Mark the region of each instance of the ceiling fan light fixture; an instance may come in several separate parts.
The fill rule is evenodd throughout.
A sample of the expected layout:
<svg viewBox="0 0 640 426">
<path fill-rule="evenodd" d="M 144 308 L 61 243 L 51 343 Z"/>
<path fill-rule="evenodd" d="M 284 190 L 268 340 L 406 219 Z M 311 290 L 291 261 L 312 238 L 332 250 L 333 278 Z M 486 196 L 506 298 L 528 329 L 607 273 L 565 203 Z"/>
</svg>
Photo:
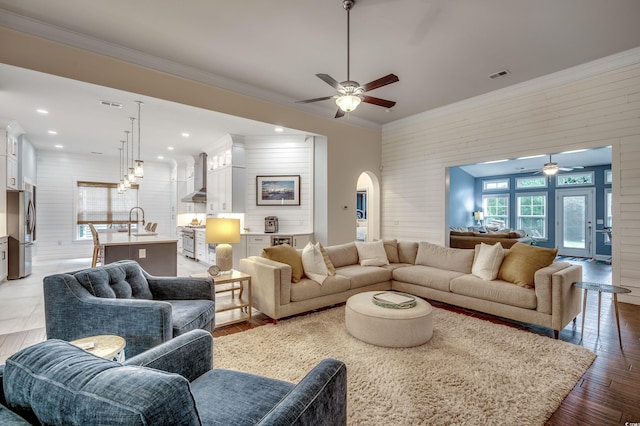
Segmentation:
<svg viewBox="0 0 640 426">
<path fill-rule="evenodd" d="M 550 175 L 555 175 L 559 170 L 558 164 L 553 162 L 549 162 L 544 165 L 542 171 L 545 175 L 552 176 Z"/>
<path fill-rule="evenodd" d="M 346 95 L 339 96 L 336 100 L 336 103 L 341 110 L 345 112 L 350 112 L 356 109 L 359 104 L 360 104 L 362 100 L 359 96 L 346 94 Z"/>
</svg>

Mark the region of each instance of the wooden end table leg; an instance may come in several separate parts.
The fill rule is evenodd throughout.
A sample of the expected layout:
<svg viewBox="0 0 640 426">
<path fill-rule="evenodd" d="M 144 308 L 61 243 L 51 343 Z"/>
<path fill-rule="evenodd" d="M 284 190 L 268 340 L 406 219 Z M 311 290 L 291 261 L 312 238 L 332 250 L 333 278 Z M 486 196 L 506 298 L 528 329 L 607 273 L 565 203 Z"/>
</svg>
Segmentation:
<svg viewBox="0 0 640 426">
<path fill-rule="evenodd" d="M 584 288 L 583 299 L 582 317 L 581 332 L 581 341 L 583 340 L 586 311 L 587 297 L 588 290 Z"/>
<path fill-rule="evenodd" d="M 620 347 L 621 348 L 623 347 L 621 339 L 621 334 L 619 318 L 619 312 L 618 307 L 617 294 L 613 292 L 613 298 L 615 313 L 616 321 Z"/>
</svg>

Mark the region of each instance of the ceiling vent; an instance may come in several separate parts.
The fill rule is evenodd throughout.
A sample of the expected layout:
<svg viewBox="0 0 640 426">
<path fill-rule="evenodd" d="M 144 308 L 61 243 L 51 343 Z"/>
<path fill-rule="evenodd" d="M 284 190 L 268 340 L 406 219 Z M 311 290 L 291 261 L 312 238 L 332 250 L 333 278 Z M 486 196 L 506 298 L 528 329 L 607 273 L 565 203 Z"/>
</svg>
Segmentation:
<svg viewBox="0 0 640 426">
<path fill-rule="evenodd" d="M 510 72 L 510 71 L 506 69 L 504 69 L 487 76 L 491 79 L 495 79 L 501 77 L 503 77 L 511 73 Z"/>
<path fill-rule="evenodd" d="M 120 103 L 111 101 L 103 100 L 99 100 L 100 104 L 106 106 L 120 109 L 124 106 Z"/>
</svg>

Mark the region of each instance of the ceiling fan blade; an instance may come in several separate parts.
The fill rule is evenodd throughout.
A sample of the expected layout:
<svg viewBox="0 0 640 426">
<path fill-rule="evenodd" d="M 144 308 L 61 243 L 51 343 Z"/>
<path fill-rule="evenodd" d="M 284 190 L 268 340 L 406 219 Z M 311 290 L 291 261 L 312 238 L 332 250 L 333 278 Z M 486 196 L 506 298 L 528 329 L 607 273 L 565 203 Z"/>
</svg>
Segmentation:
<svg viewBox="0 0 640 426">
<path fill-rule="evenodd" d="M 364 95 L 362 101 L 371 104 L 387 108 L 392 108 L 396 103 L 395 101 L 391 101 L 370 96 Z"/>
<path fill-rule="evenodd" d="M 340 118 L 344 116 L 345 114 L 345 112 L 341 109 L 339 107 L 334 118 Z"/>
<path fill-rule="evenodd" d="M 326 96 L 324 97 L 316 98 L 304 100 L 296 101 L 296 103 L 310 103 L 320 101 L 329 100 L 327 99 L 331 99 L 335 96 Z"/>
<path fill-rule="evenodd" d="M 336 80 L 327 74 L 316 74 L 316 76 L 337 90 L 344 90 L 343 86 Z"/>
<path fill-rule="evenodd" d="M 559 167 L 558 170 L 561 171 L 571 171 L 575 168 L 571 167 Z"/>
<path fill-rule="evenodd" d="M 376 80 L 370 82 L 362 86 L 362 87 L 365 92 L 373 90 L 386 85 L 394 83 L 399 81 L 399 78 L 394 74 L 390 74 Z"/>
</svg>

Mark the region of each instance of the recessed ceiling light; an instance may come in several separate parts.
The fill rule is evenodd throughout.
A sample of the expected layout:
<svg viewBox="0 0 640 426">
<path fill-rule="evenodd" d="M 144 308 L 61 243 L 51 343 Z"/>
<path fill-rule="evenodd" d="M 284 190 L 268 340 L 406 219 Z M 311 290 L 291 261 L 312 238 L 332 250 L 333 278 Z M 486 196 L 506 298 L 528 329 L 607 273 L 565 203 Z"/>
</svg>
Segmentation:
<svg viewBox="0 0 640 426">
<path fill-rule="evenodd" d="M 57 135 L 57 131 L 53 130 L 49 130 L 48 133 L 52 135 Z"/>
<path fill-rule="evenodd" d="M 40 108 L 36 110 L 36 112 L 40 113 L 38 114 L 47 115 L 49 112 L 45 109 Z"/>
<path fill-rule="evenodd" d="M 284 128 L 280 127 L 275 127 L 274 130 L 275 132 L 282 133 L 284 130 Z"/>
<path fill-rule="evenodd" d="M 158 154 L 157 159 L 161 160 L 165 158 L 163 157 L 165 156 L 159 155 Z"/>
<path fill-rule="evenodd" d="M 186 138 L 187 138 L 191 135 L 187 132 L 183 132 L 181 135 Z"/>
<path fill-rule="evenodd" d="M 174 147 L 170 146 L 166 148 L 170 151 L 173 151 L 174 149 Z"/>
<path fill-rule="evenodd" d="M 55 148 L 61 149 L 62 147 L 63 149 L 63 145 L 57 144 L 56 143 Z"/>
</svg>

